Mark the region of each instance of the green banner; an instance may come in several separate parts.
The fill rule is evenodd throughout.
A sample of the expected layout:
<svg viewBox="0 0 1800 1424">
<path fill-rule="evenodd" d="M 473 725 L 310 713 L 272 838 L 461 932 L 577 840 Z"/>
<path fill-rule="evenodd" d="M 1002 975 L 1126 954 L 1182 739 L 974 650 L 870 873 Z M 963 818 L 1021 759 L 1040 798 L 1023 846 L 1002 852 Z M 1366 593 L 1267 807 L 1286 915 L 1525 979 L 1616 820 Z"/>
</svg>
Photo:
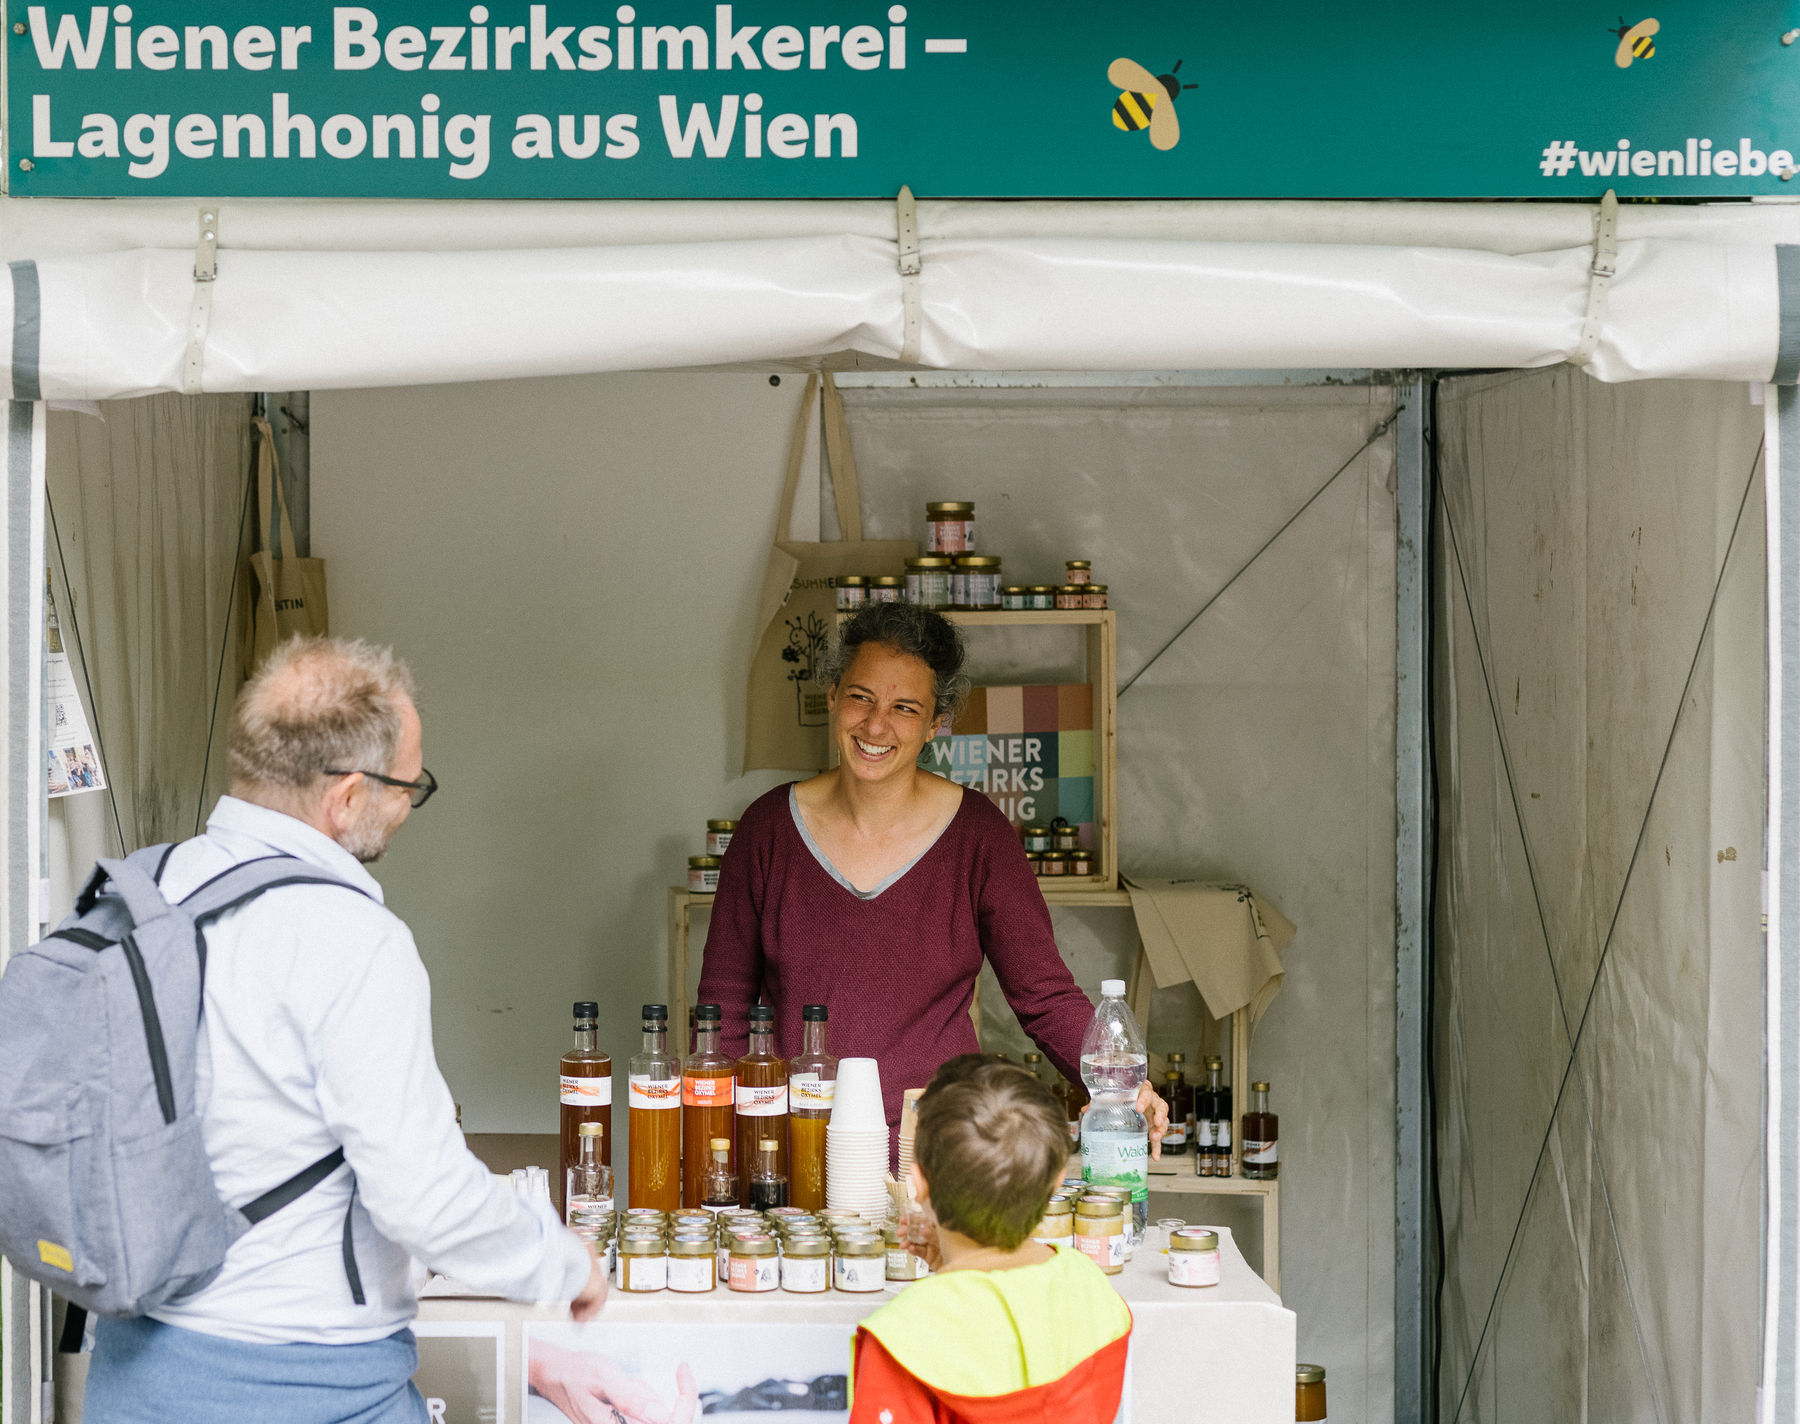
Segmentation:
<svg viewBox="0 0 1800 1424">
<path fill-rule="evenodd" d="M 631 3 L 411 0 L 335 6 L 311 0 L 132 0 L 128 3 L 12 7 L 7 42 L 9 192 L 23 196 L 147 195 L 516 198 L 889 198 L 905 183 L 923 197 L 1538 198 L 1800 196 L 1800 63 L 1795 0 L 1682 0 L 1620 15 L 1572 0 L 1524 0 L 1511 6 L 1169 3 L 1074 5 L 1055 1 L 635 0 Z"/>
</svg>

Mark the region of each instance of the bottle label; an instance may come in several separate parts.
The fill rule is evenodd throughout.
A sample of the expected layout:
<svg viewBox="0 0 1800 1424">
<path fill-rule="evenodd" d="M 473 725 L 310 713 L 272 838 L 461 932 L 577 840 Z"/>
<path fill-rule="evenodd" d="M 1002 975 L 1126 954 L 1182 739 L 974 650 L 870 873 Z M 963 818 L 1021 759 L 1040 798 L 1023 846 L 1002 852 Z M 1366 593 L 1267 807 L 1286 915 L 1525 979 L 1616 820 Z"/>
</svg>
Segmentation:
<svg viewBox="0 0 1800 1424">
<path fill-rule="evenodd" d="M 1232 1144 L 1231 1122 L 1227 1119 L 1214 1120 L 1214 1134 L 1213 1145 L 1220 1149 L 1228 1151 Z"/>
<path fill-rule="evenodd" d="M 682 1102 L 687 1107 L 727 1107 L 732 1105 L 735 1081 L 733 1076 L 715 1077 L 703 1077 L 685 1076 L 682 1081 Z"/>
<path fill-rule="evenodd" d="M 1278 1142 L 1274 1140 L 1263 1141 L 1245 1138 L 1243 1145 L 1243 1162 L 1259 1165 L 1275 1165 L 1278 1161 Z"/>
<path fill-rule="evenodd" d="M 1196 1144 L 1203 1149 L 1209 1149 L 1214 1146 L 1215 1122 L 1210 1119 L 1198 1119 L 1196 1125 Z"/>
<path fill-rule="evenodd" d="M 679 1108 L 682 1098 L 682 1080 L 678 1078 L 658 1078 L 645 1074 L 630 1074 L 629 1079 L 628 1100 L 631 1110 L 671 1110 Z"/>
<path fill-rule="evenodd" d="M 566 1075 L 560 1075 L 560 1100 L 562 1105 L 584 1107 L 610 1107 L 612 1099 L 612 1082 L 610 1074 L 599 1077 L 577 1077 Z"/>
<path fill-rule="evenodd" d="M 752 1086 L 738 1084 L 736 1088 L 736 1111 L 739 1116 L 779 1116 L 788 1114 L 788 1088 L 786 1083 L 770 1086 Z"/>
<path fill-rule="evenodd" d="M 590 1212 L 611 1213 L 615 1208 L 615 1200 L 611 1195 L 602 1196 L 567 1193 L 567 1208 L 565 1216 L 565 1224 L 573 1224 L 575 1215 L 579 1212 Z M 571 1177 L 575 1169 L 571 1169 Z"/>
<path fill-rule="evenodd" d="M 793 1111 L 829 1110 L 834 1104 L 835 1080 L 822 1078 L 816 1073 L 791 1074 L 789 1082 L 791 1107 Z"/>
<path fill-rule="evenodd" d="M 1187 1145 L 1187 1133 L 1185 1121 L 1177 1121 L 1172 1119 L 1162 1139 L 1164 1147 L 1178 1147 Z"/>
<path fill-rule="evenodd" d="M 1112 1132 L 1090 1128 L 1083 1130 L 1080 1147 L 1083 1176 L 1090 1184 L 1131 1187 L 1135 1191 L 1147 1186 L 1148 1140 L 1146 1132 Z"/>
</svg>

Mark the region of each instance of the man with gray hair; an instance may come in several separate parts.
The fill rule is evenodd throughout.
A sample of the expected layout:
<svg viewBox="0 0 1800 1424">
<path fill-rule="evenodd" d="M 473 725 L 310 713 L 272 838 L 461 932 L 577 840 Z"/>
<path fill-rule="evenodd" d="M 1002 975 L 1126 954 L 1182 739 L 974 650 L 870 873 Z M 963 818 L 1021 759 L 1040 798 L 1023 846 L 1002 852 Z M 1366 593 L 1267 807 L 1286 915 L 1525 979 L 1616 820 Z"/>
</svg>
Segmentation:
<svg viewBox="0 0 1800 1424">
<path fill-rule="evenodd" d="M 216 1279 L 146 1318 L 100 1320 L 84 1415 L 88 1424 L 236 1424 L 253 1419 L 295 1424 L 422 1424 L 427 1414 L 415 1388 L 413 1260 L 489 1293 L 522 1300 L 570 1300 L 575 1319 L 591 1318 L 606 1296 L 606 1277 L 589 1250 L 550 1215 L 535 1209 L 468 1152 L 432 1051 L 428 978 L 406 925 L 382 905 L 382 888 L 363 866 L 381 857 L 401 823 L 437 789 L 422 761 L 422 735 L 410 671 L 388 650 L 341 639 L 296 639 L 282 644 L 239 694 L 229 733 L 230 786 L 200 836 L 173 849 L 160 880 L 171 902 L 244 860 L 289 855 L 343 883 L 276 887 L 208 927 L 196 1090 L 204 1141 L 221 1198 L 245 1202 L 342 1147 L 344 1165 L 234 1242 Z"/>
</svg>

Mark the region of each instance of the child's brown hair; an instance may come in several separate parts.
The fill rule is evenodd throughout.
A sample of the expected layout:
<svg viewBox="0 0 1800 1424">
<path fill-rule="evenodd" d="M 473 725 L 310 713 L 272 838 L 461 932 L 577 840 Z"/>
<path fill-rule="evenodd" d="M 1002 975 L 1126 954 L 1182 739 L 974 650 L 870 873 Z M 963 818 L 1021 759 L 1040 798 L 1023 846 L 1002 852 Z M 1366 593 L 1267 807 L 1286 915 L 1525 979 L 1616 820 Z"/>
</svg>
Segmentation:
<svg viewBox="0 0 1800 1424">
<path fill-rule="evenodd" d="M 1048 1088 L 1022 1067 L 971 1053 L 941 1065 L 919 1104 L 914 1155 L 928 1183 L 931 1203 L 940 1224 L 988 1247 L 1011 1251 L 1023 1243 L 1041 1219 L 1051 1194 L 1065 1172 L 1071 1149 L 1063 1110 Z"/>
</svg>

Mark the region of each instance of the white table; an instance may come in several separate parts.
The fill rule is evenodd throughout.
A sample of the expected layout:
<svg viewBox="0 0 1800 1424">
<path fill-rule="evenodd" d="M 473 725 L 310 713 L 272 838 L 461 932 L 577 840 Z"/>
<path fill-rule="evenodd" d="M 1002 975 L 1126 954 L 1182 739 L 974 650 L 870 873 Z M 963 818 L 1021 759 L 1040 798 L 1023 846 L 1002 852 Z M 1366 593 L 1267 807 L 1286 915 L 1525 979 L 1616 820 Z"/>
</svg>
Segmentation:
<svg viewBox="0 0 1800 1424">
<path fill-rule="evenodd" d="M 446 1294 L 446 1283 L 434 1281 L 422 1296 L 418 1330 L 427 1353 L 418 1382 L 429 1399 L 468 1389 L 467 1357 L 451 1366 L 455 1348 L 496 1360 L 500 1375 L 497 1424 L 557 1424 L 563 1416 L 543 1399 L 526 1399 L 522 1376 L 526 1333 L 594 1346 L 642 1361 L 648 1379 L 676 1359 L 717 1359 L 734 1352 L 753 1356 L 743 1367 L 759 1378 L 784 1376 L 777 1342 L 790 1337 L 803 1362 L 786 1373 L 805 1377 L 812 1367 L 847 1372 L 853 1326 L 905 1286 L 874 1294 L 793 1295 L 778 1291 L 753 1296 L 722 1289 L 706 1295 L 611 1293 L 599 1320 L 586 1327 L 549 1325 L 567 1319 L 566 1309 Z M 1182 1420 L 1186 1424 L 1292 1424 L 1297 1327 L 1294 1315 L 1248 1266 L 1228 1232 L 1221 1229 L 1222 1283 L 1206 1290 L 1169 1286 L 1164 1255 L 1146 1246 L 1114 1281 L 1134 1315 L 1129 1385 L 1121 1424 Z M 779 1412 L 731 1416 L 773 1424 L 819 1420 L 819 1413 L 794 1417 Z M 445 1424 L 474 1419 L 474 1409 L 447 1404 L 440 1416 Z M 480 1331 L 458 1346 L 432 1336 L 448 1332 Z M 724 1415 L 697 1415 L 696 1424 L 714 1424 Z M 458 1375 L 456 1381 L 439 1381 L 433 1371 Z M 741 1372 L 732 1383 L 755 1381 Z M 711 1343 L 699 1332 L 718 1331 Z M 759 1339 L 771 1348 L 758 1354 Z"/>
</svg>

